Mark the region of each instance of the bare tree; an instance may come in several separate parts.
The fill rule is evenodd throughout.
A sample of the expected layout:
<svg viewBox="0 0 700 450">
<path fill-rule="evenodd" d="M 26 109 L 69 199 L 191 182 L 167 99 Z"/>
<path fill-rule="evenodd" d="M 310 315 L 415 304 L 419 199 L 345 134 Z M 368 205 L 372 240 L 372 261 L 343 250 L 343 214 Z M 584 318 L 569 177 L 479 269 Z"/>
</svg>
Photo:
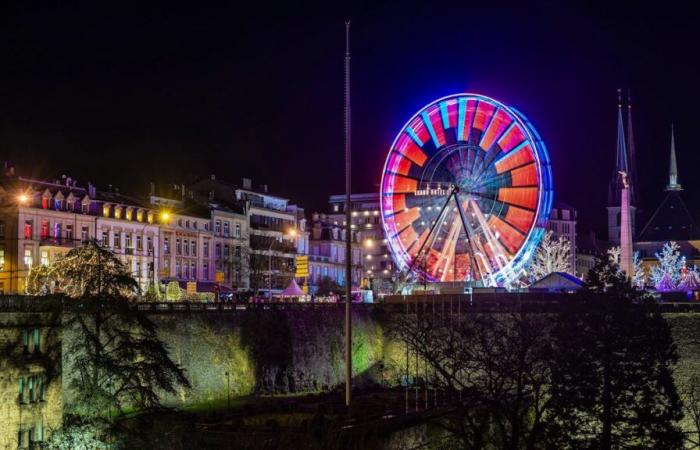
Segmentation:
<svg viewBox="0 0 700 450">
<path fill-rule="evenodd" d="M 550 230 L 545 233 L 533 259 L 529 265 L 528 271 L 529 277 L 532 281 L 538 280 L 547 275 L 554 272 L 562 272 L 571 273 L 571 244 L 563 235 L 556 239 L 553 238 L 553 232 Z"/>
</svg>

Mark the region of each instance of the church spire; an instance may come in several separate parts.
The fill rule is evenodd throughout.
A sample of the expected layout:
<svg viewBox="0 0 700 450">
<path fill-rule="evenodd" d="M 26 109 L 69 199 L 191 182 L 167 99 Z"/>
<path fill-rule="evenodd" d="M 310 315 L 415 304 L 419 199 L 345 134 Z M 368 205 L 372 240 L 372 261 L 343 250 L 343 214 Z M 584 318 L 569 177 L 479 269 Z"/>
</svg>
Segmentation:
<svg viewBox="0 0 700 450">
<path fill-rule="evenodd" d="M 672 123 L 671 143 L 670 154 L 669 183 L 666 188 L 667 191 L 678 191 L 682 190 L 682 186 L 678 182 L 678 176 L 676 158 L 674 128 Z"/>
<path fill-rule="evenodd" d="M 620 176 L 617 174 L 621 172 L 629 173 L 624 125 L 622 111 L 622 90 L 618 88 L 618 114 L 617 137 L 616 169 L 616 176 Z"/>
<path fill-rule="evenodd" d="M 630 200 L 633 205 L 636 200 L 637 175 L 636 172 L 636 153 L 635 149 L 632 116 L 631 92 L 629 88 L 627 91 L 627 108 L 628 112 L 627 123 L 627 147 L 629 151 L 629 178 Z"/>
</svg>

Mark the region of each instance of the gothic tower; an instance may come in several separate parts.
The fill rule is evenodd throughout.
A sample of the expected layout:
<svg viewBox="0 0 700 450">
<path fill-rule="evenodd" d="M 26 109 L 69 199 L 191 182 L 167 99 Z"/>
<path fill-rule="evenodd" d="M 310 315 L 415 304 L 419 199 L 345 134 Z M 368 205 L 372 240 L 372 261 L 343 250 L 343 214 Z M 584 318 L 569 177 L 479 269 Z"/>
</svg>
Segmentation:
<svg viewBox="0 0 700 450">
<path fill-rule="evenodd" d="M 629 214 L 630 225 L 632 237 L 635 236 L 636 221 L 635 192 L 634 182 L 636 175 L 634 172 L 634 164 L 630 164 L 628 157 L 627 146 L 627 141 L 625 135 L 625 125 L 623 120 L 622 107 L 622 91 L 618 88 L 617 140 L 616 151 L 616 162 L 609 187 L 607 212 L 608 218 L 608 241 L 613 245 L 620 245 L 620 238 L 622 221 L 621 206 L 621 195 L 624 187 L 621 172 L 626 173 L 629 192 L 630 209 Z M 631 107 L 628 104 L 628 134 L 632 134 Z M 634 140 L 630 137 L 629 142 L 633 152 L 634 146 Z"/>
</svg>

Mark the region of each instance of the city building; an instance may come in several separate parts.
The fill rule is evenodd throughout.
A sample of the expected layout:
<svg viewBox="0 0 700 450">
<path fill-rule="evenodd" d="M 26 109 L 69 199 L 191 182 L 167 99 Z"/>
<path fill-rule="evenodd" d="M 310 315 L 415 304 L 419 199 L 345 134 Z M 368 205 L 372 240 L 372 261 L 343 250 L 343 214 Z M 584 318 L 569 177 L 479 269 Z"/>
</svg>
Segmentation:
<svg viewBox="0 0 700 450">
<path fill-rule="evenodd" d="M 396 280 L 397 275 L 391 253 L 387 245 L 382 222 L 379 197 L 379 193 L 360 193 L 351 195 L 351 229 L 358 233 L 358 238 L 364 247 L 363 252 L 363 261 L 364 285 L 368 286 L 376 293 L 391 293 Z M 326 217 L 331 224 L 344 227 L 346 223 L 345 208 L 345 195 L 332 195 L 329 199 L 330 212 Z"/>
<path fill-rule="evenodd" d="M 90 240 L 94 240 L 111 249 L 126 265 L 144 291 L 158 280 L 156 276 L 159 266 L 159 258 L 154 250 L 159 244 L 158 210 L 144 205 L 135 199 L 120 194 L 116 188 L 110 191 L 99 191 L 90 183 L 85 187 L 79 186 L 76 181 L 64 175 L 60 180 L 36 180 L 17 176 L 12 167 L 6 167 L 0 182 L 0 290 L 4 293 L 25 293 L 26 278 L 33 265 L 47 265 L 74 247 Z"/>
<path fill-rule="evenodd" d="M 319 293 L 319 287 L 324 283 L 324 279 L 329 280 L 329 284 L 341 287 L 346 286 L 346 267 L 345 263 L 346 241 L 346 227 L 338 225 L 325 214 L 313 213 L 312 220 L 308 255 L 309 277 L 309 293 L 314 294 Z M 364 278 L 363 251 L 366 247 L 362 243 L 359 232 L 353 230 L 352 234 L 351 253 L 352 288 L 360 288 Z"/>
<path fill-rule="evenodd" d="M 548 229 L 552 231 L 555 238 L 563 237 L 569 241 L 571 245 L 571 254 L 570 261 L 572 272 L 575 271 L 577 256 L 577 233 L 576 229 L 577 221 L 577 211 L 571 206 L 561 202 L 555 202 L 550 214 L 550 218 L 548 224 Z"/>
<path fill-rule="evenodd" d="M 289 283 L 294 275 L 295 261 L 296 255 L 309 253 L 309 235 L 303 208 L 290 203 L 288 199 L 269 193 L 267 184 L 254 189 L 251 179 L 244 177 L 240 186 L 229 182 L 217 179 L 214 174 L 209 177 L 193 183 L 188 187 L 195 193 L 194 198 L 201 202 L 206 199 L 210 207 L 217 211 L 227 208 L 239 215 L 234 224 L 241 223 L 241 237 L 237 238 L 235 228 L 233 234 L 240 249 L 240 258 L 234 246 L 236 266 L 240 268 L 241 285 L 260 295 L 267 296 L 281 292 Z M 222 235 L 226 234 L 222 227 Z"/>
</svg>

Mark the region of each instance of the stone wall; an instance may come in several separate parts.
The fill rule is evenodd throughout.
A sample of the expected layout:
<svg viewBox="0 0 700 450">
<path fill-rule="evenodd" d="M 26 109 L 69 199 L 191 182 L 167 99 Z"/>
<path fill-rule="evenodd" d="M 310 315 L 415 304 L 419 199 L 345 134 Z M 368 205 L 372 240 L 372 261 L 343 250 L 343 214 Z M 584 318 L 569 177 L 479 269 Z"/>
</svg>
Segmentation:
<svg viewBox="0 0 700 450">
<path fill-rule="evenodd" d="M 34 440 L 39 440 L 48 436 L 50 432 L 60 426 L 62 415 L 62 396 L 60 367 L 61 347 L 60 315 L 46 313 L 23 312 L 1 312 L 0 317 L 0 418 L 0 449 L 17 449 L 20 437 L 18 433 L 22 430 L 23 447 L 27 449 L 31 431 Z M 27 382 L 30 377 L 41 377 L 45 382 L 43 399 L 39 398 L 38 389 L 31 399 Z M 25 351 L 23 331 L 30 333 L 38 329 L 39 341 L 38 349 L 34 344 L 34 336 L 29 347 L 29 351 Z M 24 397 L 20 400 L 20 379 L 24 379 Z M 37 389 L 33 382 L 33 389 Z"/>
<path fill-rule="evenodd" d="M 150 317 L 159 325 L 159 333 L 171 352 L 173 359 L 184 368 L 193 388 L 189 390 L 183 390 L 176 396 L 166 396 L 165 403 L 172 406 L 188 406 L 226 401 L 228 387 L 232 398 L 253 394 L 288 394 L 325 391 L 332 389 L 343 383 L 344 377 L 343 345 L 344 315 L 342 308 L 323 307 L 314 309 L 251 310 L 227 314 L 197 314 L 185 316 L 180 314 L 154 315 Z M 371 309 L 359 308 L 353 311 L 353 370 L 358 383 L 377 382 L 387 374 L 382 369 L 386 340 L 380 323 Z"/>
</svg>

